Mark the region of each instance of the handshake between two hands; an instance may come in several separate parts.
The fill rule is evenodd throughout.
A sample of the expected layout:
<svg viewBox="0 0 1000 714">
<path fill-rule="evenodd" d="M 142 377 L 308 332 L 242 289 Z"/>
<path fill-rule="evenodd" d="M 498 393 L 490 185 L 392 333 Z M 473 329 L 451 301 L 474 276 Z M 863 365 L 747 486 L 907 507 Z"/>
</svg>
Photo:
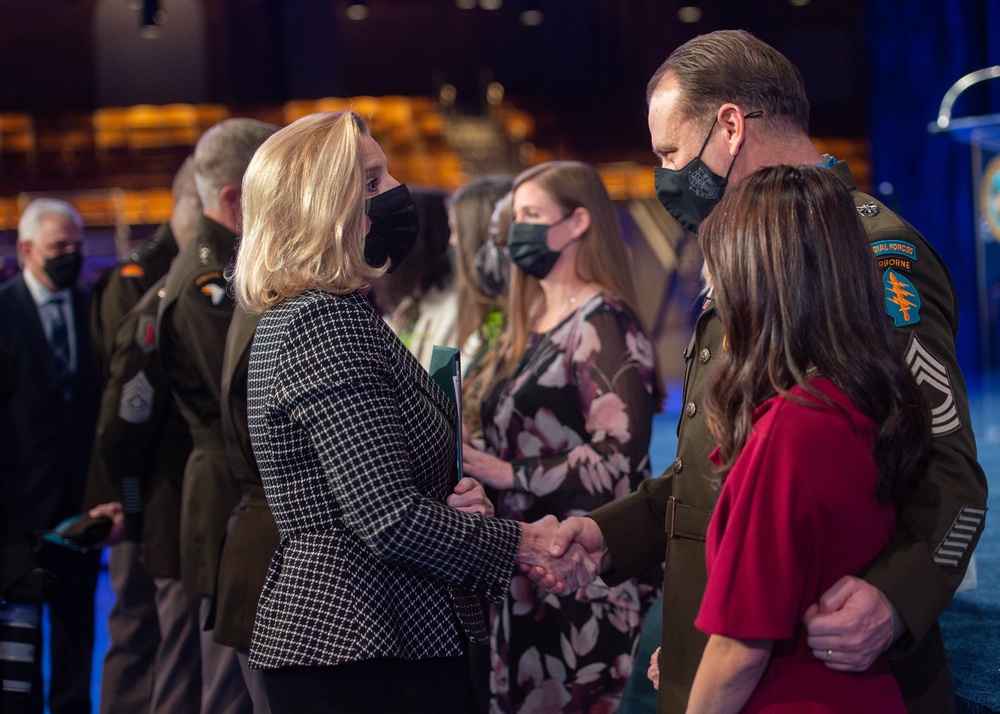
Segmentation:
<svg viewBox="0 0 1000 714">
<path fill-rule="evenodd" d="M 560 595 L 568 594 L 593 582 L 600 573 L 600 566 L 606 551 L 604 539 L 596 522 L 587 517 L 570 517 L 560 523 L 555 517 L 550 515 L 535 522 L 522 524 L 522 537 L 517 557 L 520 568 L 534 581 L 553 594 Z"/>
</svg>

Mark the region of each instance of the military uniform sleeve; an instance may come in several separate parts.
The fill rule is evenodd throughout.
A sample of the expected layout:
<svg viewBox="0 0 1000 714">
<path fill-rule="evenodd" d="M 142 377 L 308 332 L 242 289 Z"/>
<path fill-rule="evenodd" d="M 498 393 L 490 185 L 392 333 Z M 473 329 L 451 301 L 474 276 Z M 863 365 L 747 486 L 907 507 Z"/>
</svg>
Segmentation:
<svg viewBox="0 0 1000 714">
<path fill-rule="evenodd" d="M 955 292 L 950 276 L 934 250 L 915 230 L 882 206 L 871 203 L 859 208 L 882 272 L 887 310 L 908 363 L 929 402 L 932 416 L 933 446 L 928 471 L 899 513 L 897 530 L 891 542 L 870 565 L 863 576 L 882 591 L 896 607 L 908 630 L 891 651 L 890 656 L 903 656 L 917 645 L 949 604 L 962 579 L 983 528 L 987 495 L 986 477 L 978 463 L 966 388 L 956 357 L 955 342 L 958 320 Z"/>
<path fill-rule="evenodd" d="M 111 481 L 119 488 L 126 518 L 126 535 L 130 540 L 141 541 L 142 527 L 142 494 L 145 476 L 153 472 L 152 458 L 159 434 L 165 401 L 169 396 L 155 352 L 155 316 L 135 309 L 120 323 L 110 361 L 110 373 L 102 401 L 97 448 Z"/>
<path fill-rule="evenodd" d="M 635 492 L 605 505 L 588 514 L 599 526 L 612 558 L 612 569 L 602 574 L 603 579 L 610 585 L 615 585 L 663 563 L 667 545 L 665 529 L 667 507 L 673 490 L 673 470 L 668 470 L 661 477 L 644 480 Z"/>
</svg>

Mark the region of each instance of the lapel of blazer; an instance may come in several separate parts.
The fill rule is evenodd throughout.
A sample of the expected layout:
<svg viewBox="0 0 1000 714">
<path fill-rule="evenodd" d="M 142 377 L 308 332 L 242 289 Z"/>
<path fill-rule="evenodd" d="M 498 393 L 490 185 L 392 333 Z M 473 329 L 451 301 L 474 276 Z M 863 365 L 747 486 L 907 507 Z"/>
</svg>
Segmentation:
<svg viewBox="0 0 1000 714">
<path fill-rule="evenodd" d="M 248 314 L 238 307 L 234 312 L 227 334 L 222 371 L 222 401 L 228 400 L 233 376 L 241 366 L 245 369 L 248 362 L 250 350 L 256 328 L 260 320 L 260 316 Z"/>
<path fill-rule="evenodd" d="M 12 288 L 15 307 L 21 313 L 15 318 L 20 326 L 23 339 L 23 345 L 26 355 L 21 355 L 22 365 L 22 374 L 37 374 L 38 369 L 44 370 L 44 380 L 36 380 L 50 387 L 56 379 L 54 359 L 39 316 L 37 308 L 21 273 Z"/>
</svg>

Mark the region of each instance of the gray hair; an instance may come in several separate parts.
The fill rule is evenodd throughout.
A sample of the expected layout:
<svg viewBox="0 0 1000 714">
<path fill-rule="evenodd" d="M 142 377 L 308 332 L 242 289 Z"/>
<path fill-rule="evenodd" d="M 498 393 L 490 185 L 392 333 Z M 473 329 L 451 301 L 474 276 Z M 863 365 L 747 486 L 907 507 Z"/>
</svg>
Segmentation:
<svg viewBox="0 0 1000 714">
<path fill-rule="evenodd" d="M 58 199 L 50 198 L 39 198 L 32 201 L 23 212 L 18 223 L 18 242 L 35 242 L 40 232 L 43 219 L 47 216 L 53 215 L 72 220 L 82 232 L 84 226 L 81 216 L 75 207 L 69 203 Z"/>
<path fill-rule="evenodd" d="M 194 234 L 199 219 L 202 214 L 202 203 L 198 193 L 195 179 L 194 156 L 189 156 L 182 165 L 175 175 L 172 186 L 173 206 L 170 219 L 171 230 L 181 243 Z"/>
<path fill-rule="evenodd" d="M 244 118 L 234 118 L 223 121 L 207 130 L 197 144 L 194 155 L 194 168 L 197 190 L 204 208 L 219 208 L 219 192 L 228 184 L 240 188 L 244 173 L 257 148 L 272 134 L 278 130 L 277 126 L 254 119 Z"/>
</svg>

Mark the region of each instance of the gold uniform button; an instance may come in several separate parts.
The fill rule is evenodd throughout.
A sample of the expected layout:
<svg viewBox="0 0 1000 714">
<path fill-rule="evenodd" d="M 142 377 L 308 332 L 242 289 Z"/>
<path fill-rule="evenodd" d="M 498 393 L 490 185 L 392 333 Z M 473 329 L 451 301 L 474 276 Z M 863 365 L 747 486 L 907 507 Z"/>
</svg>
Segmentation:
<svg viewBox="0 0 1000 714">
<path fill-rule="evenodd" d="M 675 474 L 679 474 L 683 470 L 684 466 L 682 459 L 678 456 L 673 463 L 672 468 Z"/>
<path fill-rule="evenodd" d="M 698 408 L 694 402 L 688 402 L 685 408 L 685 413 L 689 418 L 693 418 L 697 414 Z"/>
<path fill-rule="evenodd" d="M 705 348 L 700 352 L 699 359 L 702 365 L 706 364 L 710 361 L 712 356 L 710 350 L 707 348 Z"/>
</svg>

